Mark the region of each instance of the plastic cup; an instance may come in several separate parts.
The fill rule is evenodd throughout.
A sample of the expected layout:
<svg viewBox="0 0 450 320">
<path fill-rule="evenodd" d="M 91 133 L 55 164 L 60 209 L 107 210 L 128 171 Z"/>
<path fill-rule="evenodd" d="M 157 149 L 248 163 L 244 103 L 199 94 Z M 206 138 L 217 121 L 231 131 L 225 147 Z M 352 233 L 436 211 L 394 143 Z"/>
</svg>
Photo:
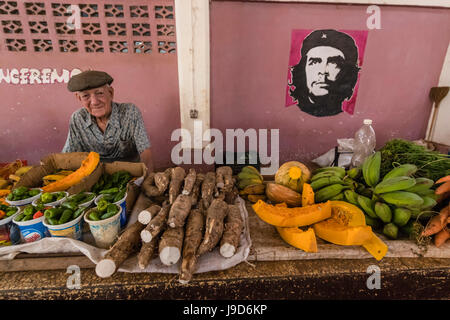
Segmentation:
<svg viewBox="0 0 450 320">
<path fill-rule="evenodd" d="M 45 216 L 38 217 L 40 218 L 33 219 L 26 221 L 15 221 L 15 218 L 12 220 L 19 228 L 23 241 L 27 243 L 37 241 L 41 239 L 49 236 L 49 232 L 47 228 L 43 223 Z"/>
<path fill-rule="evenodd" d="M 5 201 L 9 204 L 13 206 L 24 206 L 32 203 L 32 202 L 40 197 L 42 193 L 42 189 L 40 188 L 31 188 L 33 191 L 33 189 L 37 189 L 41 192 L 40 193 L 32 197 L 21 200 L 16 201 L 12 201 L 5 199 Z"/>
<path fill-rule="evenodd" d="M 43 204 L 45 206 L 50 206 L 54 207 L 58 206 L 68 198 L 69 193 L 65 191 L 59 191 L 55 192 L 51 192 L 51 194 L 60 193 L 60 192 L 64 192 L 65 194 L 64 198 L 63 198 L 59 200 Z M 40 198 L 40 195 L 39 198 L 35 199 L 32 203 L 33 206 L 37 206 L 39 204 L 38 202 Z"/>
<path fill-rule="evenodd" d="M 84 212 L 77 217 L 77 218 L 70 221 L 66 223 L 58 225 L 53 225 L 49 224 L 46 218 L 44 219 L 43 223 L 50 233 L 51 237 L 58 237 L 71 238 L 77 240 L 81 240 L 82 236 L 82 225 Z"/>
<path fill-rule="evenodd" d="M 126 201 L 127 193 L 125 193 L 124 197 L 120 200 L 113 203 L 118 205 L 122 208 L 121 212 L 120 221 L 120 225 L 122 229 L 126 224 L 127 222 L 126 205 Z M 99 201 L 104 195 L 100 195 L 95 198 L 95 204 L 97 205 Z"/>
<path fill-rule="evenodd" d="M 22 208 L 20 207 L 16 207 L 17 209 L 16 213 L 15 213 L 11 216 L 0 220 L 0 246 L 2 246 L 21 243 L 20 242 L 21 238 L 20 239 L 20 231 L 18 227 L 12 223 L 12 221 L 15 217 L 19 215 L 22 210 Z"/>
<path fill-rule="evenodd" d="M 122 209 L 121 205 L 116 205 L 119 207 L 119 211 L 113 216 L 109 218 L 102 220 L 97 221 L 89 220 L 88 216 L 94 208 L 87 211 L 84 215 L 84 221 L 89 224 L 90 230 L 95 240 L 96 246 L 100 248 L 109 249 L 111 245 L 115 242 L 120 230 L 120 220 Z"/>
</svg>

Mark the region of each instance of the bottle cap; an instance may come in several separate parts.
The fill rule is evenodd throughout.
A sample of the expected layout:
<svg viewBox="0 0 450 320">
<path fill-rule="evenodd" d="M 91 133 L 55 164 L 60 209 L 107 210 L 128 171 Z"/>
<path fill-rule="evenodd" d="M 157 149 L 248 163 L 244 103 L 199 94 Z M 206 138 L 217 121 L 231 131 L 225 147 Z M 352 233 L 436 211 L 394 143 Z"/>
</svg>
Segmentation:
<svg viewBox="0 0 450 320">
<path fill-rule="evenodd" d="M 364 119 L 363 123 L 367 125 L 371 125 L 372 124 L 372 120 L 370 119 Z"/>
</svg>

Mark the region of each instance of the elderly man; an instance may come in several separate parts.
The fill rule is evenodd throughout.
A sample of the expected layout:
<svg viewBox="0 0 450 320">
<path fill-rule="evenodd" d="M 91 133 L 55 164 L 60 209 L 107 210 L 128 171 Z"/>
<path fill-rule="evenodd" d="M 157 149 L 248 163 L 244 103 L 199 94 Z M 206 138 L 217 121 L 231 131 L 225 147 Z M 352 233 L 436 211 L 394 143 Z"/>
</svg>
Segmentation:
<svg viewBox="0 0 450 320">
<path fill-rule="evenodd" d="M 316 30 L 308 35 L 303 42 L 301 50 L 301 59 L 299 63 L 292 68 L 292 82 L 290 83 L 293 87 L 290 91 L 291 96 L 296 100 L 300 109 L 305 112 L 318 117 L 335 115 L 342 112 L 342 102 L 352 97 L 354 88 L 356 84 L 359 71 L 358 62 L 358 50 L 352 37 L 342 32 L 334 30 Z"/>
<path fill-rule="evenodd" d="M 101 160 L 107 162 L 118 161 L 144 162 L 150 171 L 154 170 L 150 142 L 144 124 L 141 113 L 137 107 L 130 103 L 113 103 L 114 91 L 111 85 L 113 78 L 105 72 L 97 71 L 85 71 L 72 77 L 68 83 L 68 90 L 75 93 L 77 99 L 83 107 L 73 113 L 70 120 L 68 136 L 62 152 L 85 152 L 94 151 L 100 154 Z"/>
</svg>

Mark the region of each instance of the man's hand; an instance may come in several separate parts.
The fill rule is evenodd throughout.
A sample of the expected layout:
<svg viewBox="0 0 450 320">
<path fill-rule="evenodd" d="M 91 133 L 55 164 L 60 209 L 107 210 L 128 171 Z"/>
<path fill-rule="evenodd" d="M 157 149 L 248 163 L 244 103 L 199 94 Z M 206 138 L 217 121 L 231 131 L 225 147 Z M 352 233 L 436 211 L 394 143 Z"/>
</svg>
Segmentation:
<svg viewBox="0 0 450 320">
<path fill-rule="evenodd" d="M 140 159 L 147 167 L 149 171 L 150 172 L 154 171 L 154 166 L 152 157 L 151 148 L 147 148 L 142 152 L 140 154 Z"/>
</svg>

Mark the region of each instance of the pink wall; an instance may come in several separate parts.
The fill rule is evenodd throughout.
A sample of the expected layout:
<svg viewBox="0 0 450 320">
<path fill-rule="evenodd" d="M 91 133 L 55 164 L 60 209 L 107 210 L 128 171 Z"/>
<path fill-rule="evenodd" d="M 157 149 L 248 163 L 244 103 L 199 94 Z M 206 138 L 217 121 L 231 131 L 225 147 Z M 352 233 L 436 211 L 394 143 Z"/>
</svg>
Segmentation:
<svg viewBox="0 0 450 320">
<path fill-rule="evenodd" d="M 90 68 L 107 71 L 114 79 L 115 102 L 132 102 L 141 110 L 149 137 L 151 141 L 156 166 L 166 166 L 170 159 L 170 151 L 173 144 L 169 142 L 171 132 L 180 126 L 176 54 L 150 58 L 133 54 L 133 58 L 98 54 L 95 58 L 88 58 L 73 53 L 69 60 L 66 55 L 38 55 L 22 54 L 9 56 L 2 55 L 2 68 L 45 68 L 70 69 L 77 68 L 82 70 Z M 75 98 L 74 94 L 68 91 L 65 83 L 16 85 L 1 83 L 0 89 L 2 117 L 0 117 L 0 138 L 1 162 L 11 161 L 17 158 L 26 159 L 32 163 L 36 163 L 47 154 L 54 152 L 60 152 L 66 140 L 70 115 L 76 110 L 81 107 Z"/>
<path fill-rule="evenodd" d="M 280 3 L 262 3 L 213 1 L 211 7 L 211 126 L 223 130 L 227 128 L 280 128 L 280 162 L 293 159 L 308 161 L 336 146 L 336 139 L 352 137 L 365 118 L 373 118 L 378 148 L 391 138 L 419 139 L 424 137 L 431 105 L 428 95 L 430 88 L 437 85 L 450 36 L 450 10 L 439 9 L 381 6 L 381 30 L 369 30 L 364 61 L 354 116 L 344 113 L 331 117 L 317 118 L 300 111 L 297 106 L 284 107 L 291 35 L 292 29 L 319 29 L 366 30 L 367 6 L 349 5 L 331 5 Z"/>
<path fill-rule="evenodd" d="M 44 68 L 56 69 L 61 73 L 62 69 L 94 69 L 107 71 L 114 78 L 115 102 L 132 102 L 141 110 L 151 142 L 156 167 L 168 166 L 170 162 L 170 150 L 175 143 L 168 142 L 172 131 L 180 126 L 177 63 L 177 55 L 172 49 L 176 46 L 174 8 L 173 0 L 112 0 L 107 2 L 92 0 L 76 0 L 80 10 L 80 28 L 70 29 L 67 23 L 68 16 L 67 9 L 74 2 L 69 0 L 43 0 L 38 3 L 28 3 L 20 1 L 0 3 L 0 68 L 5 74 L 8 69 L 34 68 L 40 70 Z M 70 115 L 80 107 L 73 94 L 67 90 L 67 83 L 41 84 L 9 84 L 3 79 L 0 83 L 0 151 L 0 162 L 12 161 L 18 158 L 25 159 L 34 164 L 47 154 L 61 151 L 66 140 Z M 24 42 L 24 51 L 12 52 L 7 42 L 11 40 Z M 36 50 L 35 41 L 45 41 L 51 44 L 47 47 L 44 42 L 43 50 Z M 66 41 L 76 42 L 76 47 L 60 44 Z M 97 47 L 92 45 L 93 40 L 101 44 Z M 126 42 L 126 46 L 111 45 Z M 88 52 L 101 48 L 103 52 Z"/>
</svg>

